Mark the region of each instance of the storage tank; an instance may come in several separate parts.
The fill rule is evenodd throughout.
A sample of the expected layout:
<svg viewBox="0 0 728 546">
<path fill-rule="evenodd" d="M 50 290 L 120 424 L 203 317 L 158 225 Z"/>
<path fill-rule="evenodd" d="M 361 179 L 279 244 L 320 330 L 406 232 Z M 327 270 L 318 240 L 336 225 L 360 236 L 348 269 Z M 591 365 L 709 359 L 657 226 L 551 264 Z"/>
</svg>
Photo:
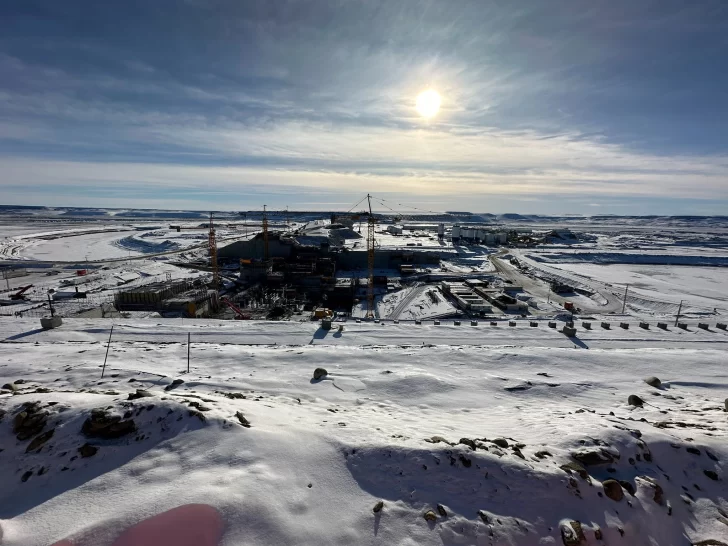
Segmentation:
<svg viewBox="0 0 728 546">
<path fill-rule="evenodd" d="M 461 227 L 457 224 L 452 227 L 452 230 L 451 235 L 453 242 L 456 242 L 460 240 L 461 234 Z"/>
<path fill-rule="evenodd" d="M 440 223 L 438 226 L 437 230 L 438 238 L 440 239 L 444 238 L 445 229 L 444 224 L 445 223 Z"/>
<path fill-rule="evenodd" d="M 507 234 L 504 232 L 497 234 L 497 242 L 500 244 L 506 244 L 507 242 Z"/>
</svg>

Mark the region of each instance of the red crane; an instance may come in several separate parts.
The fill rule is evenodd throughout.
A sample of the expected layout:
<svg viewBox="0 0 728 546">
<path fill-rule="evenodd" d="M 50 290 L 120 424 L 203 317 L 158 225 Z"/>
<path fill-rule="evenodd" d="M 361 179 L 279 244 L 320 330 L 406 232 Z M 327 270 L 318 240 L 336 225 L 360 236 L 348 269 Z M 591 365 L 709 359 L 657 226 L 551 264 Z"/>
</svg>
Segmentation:
<svg viewBox="0 0 728 546">
<path fill-rule="evenodd" d="M 34 286 L 32 285 L 28 285 L 26 286 L 20 287 L 18 291 L 14 294 L 10 295 L 10 299 L 13 300 L 17 300 L 24 299 L 24 293 L 28 290 Z"/>
<path fill-rule="evenodd" d="M 243 313 L 243 311 L 228 299 L 223 297 L 224 298 L 220 298 L 220 301 L 229 307 L 236 315 L 236 319 L 241 320 L 248 320 L 252 317 L 250 315 Z"/>
</svg>

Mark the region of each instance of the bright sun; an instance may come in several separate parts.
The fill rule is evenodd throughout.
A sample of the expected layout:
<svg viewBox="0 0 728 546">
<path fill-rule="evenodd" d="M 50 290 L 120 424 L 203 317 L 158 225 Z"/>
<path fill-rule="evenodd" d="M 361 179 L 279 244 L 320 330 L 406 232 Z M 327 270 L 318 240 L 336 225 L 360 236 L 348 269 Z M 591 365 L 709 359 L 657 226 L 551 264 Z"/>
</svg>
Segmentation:
<svg viewBox="0 0 728 546">
<path fill-rule="evenodd" d="M 429 118 L 433 117 L 438 113 L 441 103 L 441 96 L 435 91 L 430 89 L 422 92 L 417 96 L 416 105 L 417 111 L 422 117 Z"/>
</svg>

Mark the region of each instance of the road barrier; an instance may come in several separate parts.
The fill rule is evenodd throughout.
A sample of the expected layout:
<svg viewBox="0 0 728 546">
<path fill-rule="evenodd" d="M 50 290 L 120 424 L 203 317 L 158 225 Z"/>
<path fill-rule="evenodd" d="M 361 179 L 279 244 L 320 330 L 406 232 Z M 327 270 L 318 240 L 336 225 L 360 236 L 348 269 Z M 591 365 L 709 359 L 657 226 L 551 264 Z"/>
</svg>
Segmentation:
<svg viewBox="0 0 728 546">
<path fill-rule="evenodd" d="M 620 327 L 626 330 L 627 329 L 629 329 L 629 324 L 624 322 L 622 322 L 621 324 L 620 322 Z"/>
<path fill-rule="evenodd" d="M 549 327 L 552 328 L 556 328 L 557 325 L 556 322 L 552 321 L 551 320 L 548 324 Z"/>
<path fill-rule="evenodd" d="M 601 325 L 602 328 L 609 330 L 610 328 L 611 327 L 609 322 L 602 322 Z"/>
<path fill-rule="evenodd" d="M 727 325 L 724 323 L 717 323 L 716 328 L 723 330 L 727 330 Z"/>
<path fill-rule="evenodd" d="M 706 323 L 699 323 L 698 326 L 698 328 L 705 330 L 707 330 L 709 329 L 709 325 Z"/>
<path fill-rule="evenodd" d="M 640 328 L 647 329 L 649 329 L 649 324 L 646 322 L 640 322 L 639 324 Z"/>
<path fill-rule="evenodd" d="M 583 329 L 584 328 L 588 330 L 591 330 L 592 327 L 591 322 L 582 322 Z"/>
<path fill-rule="evenodd" d="M 657 325 L 658 328 L 663 330 L 667 330 L 668 327 L 667 323 L 662 322 L 658 322 Z"/>
</svg>

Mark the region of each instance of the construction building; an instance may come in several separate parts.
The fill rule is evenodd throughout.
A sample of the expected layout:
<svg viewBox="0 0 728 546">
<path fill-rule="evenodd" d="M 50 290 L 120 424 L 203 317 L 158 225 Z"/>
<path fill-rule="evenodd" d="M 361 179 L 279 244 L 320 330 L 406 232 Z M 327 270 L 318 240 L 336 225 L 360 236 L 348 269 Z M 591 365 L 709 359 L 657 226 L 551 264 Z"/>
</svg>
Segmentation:
<svg viewBox="0 0 728 546">
<path fill-rule="evenodd" d="M 208 316 L 219 309 L 217 292 L 192 283 L 188 281 L 178 281 L 174 282 L 159 282 L 133 288 L 115 294 L 115 308 L 120 311 L 157 311 L 163 314 L 175 314 L 192 317 Z"/>
</svg>

